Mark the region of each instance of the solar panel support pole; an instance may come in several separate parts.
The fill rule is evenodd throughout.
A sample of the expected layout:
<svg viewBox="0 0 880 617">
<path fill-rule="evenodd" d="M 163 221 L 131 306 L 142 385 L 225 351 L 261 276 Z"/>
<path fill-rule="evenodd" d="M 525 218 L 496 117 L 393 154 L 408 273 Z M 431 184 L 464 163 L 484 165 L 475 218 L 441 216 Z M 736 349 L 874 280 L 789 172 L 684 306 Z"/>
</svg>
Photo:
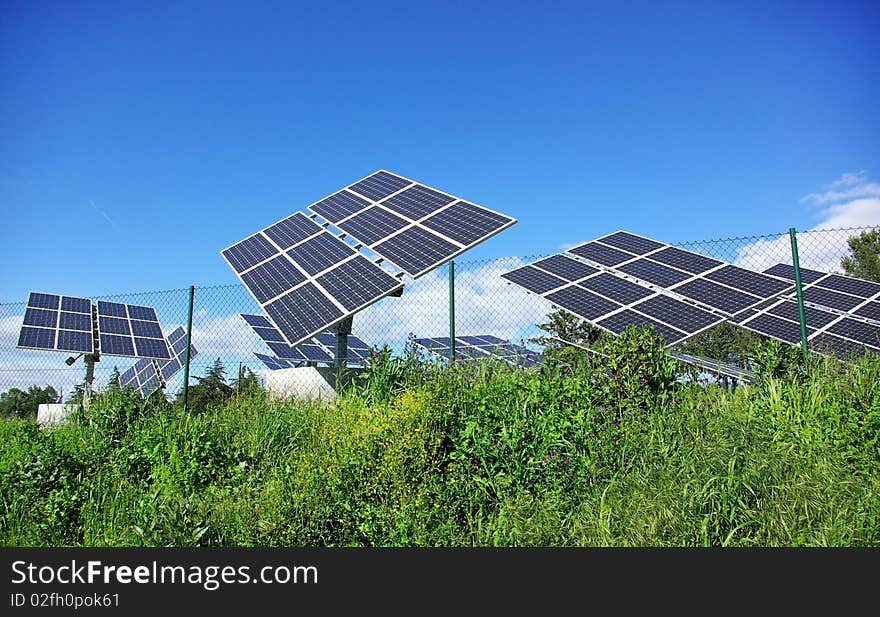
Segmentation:
<svg viewBox="0 0 880 617">
<path fill-rule="evenodd" d="M 188 390 L 190 367 L 190 355 L 192 328 L 192 322 L 194 299 L 194 286 L 190 287 L 188 310 L 188 321 L 186 339 L 185 360 L 184 365 L 183 388 L 183 410 L 186 414 L 188 407 Z"/>
<path fill-rule="evenodd" d="M 796 229 L 793 226 L 789 231 L 791 243 L 792 257 L 792 261 L 794 270 L 800 328 L 801 340 L 803 352 L 805 359 L 809 357 L 809 348 L 807 338 L 807 333 L 805 313 L 802 284 L 799 262 L 796 233 Z"/>
<path fill-rule="evenodd" d="M 352 328 L 353 316 L 349 316 L 338 323 L 336 327 L 335 354 L 335 364 L 337 383 L 342 379 L 347 363 L 347 346 L 348 336 L 351 332 Z"/>
<path fill-rule="evenodd" d="M 456 357 L 455 344 L 455 312 L 454 289 L 454 281 L 455 275 L 454 260 L 450 260 L 449 265 L 449 323 L 450 363 L 454 362 Z"/>
</svg>

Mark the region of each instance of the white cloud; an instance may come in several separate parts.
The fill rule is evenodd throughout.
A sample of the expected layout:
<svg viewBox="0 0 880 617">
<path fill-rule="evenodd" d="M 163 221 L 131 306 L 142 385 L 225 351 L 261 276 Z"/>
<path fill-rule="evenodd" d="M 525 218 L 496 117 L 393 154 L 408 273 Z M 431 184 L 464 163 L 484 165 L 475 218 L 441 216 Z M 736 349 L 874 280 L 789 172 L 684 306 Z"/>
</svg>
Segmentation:
<svg viewBox="0 0 880 617">
<path fill-rule="evenodd" d="M 824 192 L 812 193 L 802 198 L 800 202 L 821 207 L 818 222 L 807 230 L 799 230 L 797 236 L 799 262 L 803 267 L 829 272 L 841 272 L 840 260 L 850 252 L 847 243 L 848 238 L 861 232 L 856 228 L 880 226 L 880 183 L 870 182 L 865 171 L 846 173 L 825 187 Z M 785 234 L 778 237 L 758 240 L 738 249 L 736 263 L 744 267 L 761 271 L 777 263 L 792 263 L 790 236 Z"/>
</svg>

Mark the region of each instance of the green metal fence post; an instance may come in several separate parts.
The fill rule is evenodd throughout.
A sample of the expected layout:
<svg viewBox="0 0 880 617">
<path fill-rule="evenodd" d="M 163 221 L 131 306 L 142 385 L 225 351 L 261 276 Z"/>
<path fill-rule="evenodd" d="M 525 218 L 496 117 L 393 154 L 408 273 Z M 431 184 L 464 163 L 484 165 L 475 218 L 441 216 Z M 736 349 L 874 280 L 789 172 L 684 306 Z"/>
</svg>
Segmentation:
<svg viewBox="0 0 880 617">
<path fill-rule="evenodd" d="M 450 350 L 450 363 L 454 362 L 455 356 L 455 319 L 454 296 L 454 260 L 450 260 L 449 265 L 449 328 Z"/>
<path fill-rule="evenodd" d="M 188 316 L 187 335 L 186 339 L 187 343 L 185 353 L 184 373 L 183 382 L 183 410 L 186 414 L 188 406 L 188 390 L 190 367 L 190 356 L 192 329 L 192 322 L 194 299 L 194 291 L 195 287 L 191 285 L 189 296 Z"/>
<path fill-rule="evenodd" d="M 809 348 L 807 338 L 807 333 L 802 284 L 799 261 L 796 232 L 793 226 L 789 231 L 791 243 L 792 259 L 794 270 L 800 328 L 801 340 L 803 353 L 806 360 L 809 356 Z"/>
</svg>

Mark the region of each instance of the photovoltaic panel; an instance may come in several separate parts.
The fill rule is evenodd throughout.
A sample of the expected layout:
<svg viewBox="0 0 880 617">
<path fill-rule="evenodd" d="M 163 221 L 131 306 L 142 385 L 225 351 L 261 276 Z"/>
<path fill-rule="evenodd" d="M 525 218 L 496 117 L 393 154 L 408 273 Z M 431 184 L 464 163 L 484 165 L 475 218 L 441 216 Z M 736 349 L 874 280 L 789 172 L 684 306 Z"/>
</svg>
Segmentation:
<svg viewBox="0 0 880 617">
<path fill-rule="evenodd" d="M 186 357 L 186 335 L 185 331 L 182 327 L 178 327 L 167 336 L 168 347 L 173 357 L 166 362 L 158 361 L 157 366 L 159 372 L 162 376 L 163 380 L 167 381 L 172 377 L 185 365 Z M 197 356 L 198 352 L 194 345 L 190 344 L 190 361 Z"/>
<path fill-rule="evenodd" d="M 568 252 L 574 254 L 605 266 L 615 266 L 629 260 L 633 259 L 634 255 L 600 243 L 595 241 L 591 241 L 569 249 Z"/>
<path fill-rule="evenodd" d="M 862 298 L 871 298 L 880 295 L 880 283 L 834 274 L 830 274 L 821 280 L 816 282 L 817 286 L 853 295 Z"/>
<path fill-rule="evenodd" d="M 579 283 L 578 286 L 585 288 L 600 295 L 615 301 L 623 305 L 631 304 L 655 293 L 648 288 L 607 273 L 600 273 Z"/>
<path fill-rule="evenodd" d="M 874 321 L 880 322 L 880 301 L 870 301 L 853 311 L 853 315 Z"/>
<path fill-rule="evenodd" d="M 664 247 L 664 244 L 656 241 L 623 231 L 619 231 L 597 239 L 599 242 L 628 252 L 637 255 L 641 255 Z"/>
<path fill-rule="evenodd" d="M 527 265 L 503 274 L 502 273 L 501 277 L 537 294 L 542 294 L 565 285 L 567 281 L 563 279 L 538 269 L 533 265 Z"/>
<path fill-rule="evenodd" d="M 861 344 L 875 350 L 880 350 L 880 326 L 868 323 L 847 317 L 844 317 L 824 329 L 826 332 L 840 336 Z"/>
<path fill-rule="evenodd" d="M 277 370 L 297 367 L 299 364 L 282 359 L 254 352 L 254 355 L 270 370 Z"/>
<path fill-rule="evenodd" d="M 142 398 L 146 399 L 161 386 L 161 383 L 153 359 L 140 359 L 135 364 L 120 375 L 119 382 L 120 387 L 129 387 L 137 391 Z"/>
<path fill-rule="evenodd" d="M 832 313 L 808 306 L 804 306 L 804 312 L 807 325 L 815 329 L 819 329 L 827 325 L 839 317 Z M 783 300 L 775 304 L 766 311 L 769 314 L 784 318 L 794 322 L 799 323 L 799 314 L 798 307 L 796 302 Z"/>
<path fill-rule="evenodd" d="M 767 313 L 762 313 L 739 325 L 758 333 L 774 338 L 793 345 L 799 345 L 801 342 L 801 333 L 799 324 Z M 807 327 L 808 335 L 815 331 L 814 329 Z"/>
<path fill-rule="evenodd" d="M 675 247 L 669 246 L 651 254 L 651 259 L 658 262 L 668 265 L 693 274 L 700 274 L 722 264 L 724 262 Z"/>
<path fill-rule="evenodd" d="M 347 187 L 331 196 L 307 207 L 352 238 L 415 279 L 516 222 L 514 218 L 386 171 L 382 170 Z"/>
<path fill-rule="evenodd" d="M 687 282 L 672 288 L 675 293 L 720 310 L 731 315 L 739 312 L 750 306 L 753 306 L 761 299 L 747 293 L 732 289 L 702 278 L 694 278 Z"/>
<path fill-rule="evenodd" d="M 171 355 L 161 330 L 155 310 L 151 307 L 99 300 L 97 304 L 99 345 L 101 354 L 108 355 L 169 360 Z"/>
<path fill-rule="evenodd" d="M 854 341 L 824 332 L 819 332 L 814 338 L 809 341 L 809 345 L 812 351 L 823 355 L 841 358 L 864 355 L 867 347 Z"/>
<path fill-rule="evenodd" d="M 633 309 L 655 319 L 671 326 L 684 333 L 696 333 L 722 321 L 720 317 L 708 311 L 664 295 L 656 295 L 633 306 Z"/>
<path fill-rule="evenodd" d="M 597 321 L 596 325 L 617 335 L 621 334 L 628 326 L 641 327 L 650 325 L 654 328 L 655 332 L 663 336 L 667 347 L 686 338 L 686 334 L 672 327 L 630 309 L 626 309 Z"/>
<path fill-rule="evenodd" d="M 648 258 L 642 258 L 622 265 L 616 269 L 622 272 L 643 280 L 649 283 L 663 287 L 670 287 L 676 284 L 691 278 L 690 274 L 658 263 Z"/>
<path fill-rule="evenodd" d="M 92 304 L 90 299 L 37 292 L 31 292 L 27 303 L 17 346 L 21 348 L 60 351 L 79 353 L 94 353 L 93 336 Z"/>
<path fill-rule="evenodd" d="M 535 267 L 545 271 L 569 281 L 576 281 L 599 271 L 593 267 L 571 258 L 560 254 L 556 254 L 536 261 L 528 268 Z"/>
<path fill-rule="evenodd" d="M 225 258 L 263 310 L 274 328 L 281 334 L 284 343 L 295 346 L 357 311 L 402 288 L 402 283 L 379 266 L 368 260 L 353 247 L 326 230 L 302 213 L 297 213 L 221 251 Z M 337 195 L 332 199 L 332 206 L 364 202 L 360 197 Z"/>
<path fill-rule="evenodd" d="M 313 338 L 295 346 L 291 346 L 285 343 L 280 335 L 268 319 L 261 315 L 240 314 L 275 355 L 276 359 L 289 360 L 296 362 L 302 362 L 309 361 L 333 364 L 336 341 L 336 333 L 328 331 L 320 332 Z M 363 340 L 353 335 L 347 335 L 347 363 L 361 363 L 369 356 L 370 348 Z"/>
<path fill-rule="evenodd" d="M 788 282 L 771 276 L 731 265 L 727 265 L 706 274 L 705 278 L 744 292 L 749 293 L 761 298 L 766 298 L 777 295 L 792 289 L 792 285 Z"/>
<path fill-rule="evenodd" d="M 834 291 L 822 287 L 812 286 L 803 289 L 803 296 L 804 302 L 808 302 L 814 304 L 842 311 L 849 311 L 853 309 L 864 302 L 864 299 L 847 294 Z"/>
<path fill-rule="evenodd" d="M 787 279 L 793 282 L 796 280 L 793 265 L 779 263 L 765 270 L 764 273 Z M 814 282 L 820 278 L 826 276 L 826 273 L 801 267 L 800 270 L 802 284 Z"/>
<path fill-rule="evenodd" d="M 593 321 L 603 315 L 621 307 L 619 303 L 613 301 L 593 293 L 579 286 L 568 286 L 546 295 L 547 299 L 559 306 L 589 321 Z"/>
</svg>

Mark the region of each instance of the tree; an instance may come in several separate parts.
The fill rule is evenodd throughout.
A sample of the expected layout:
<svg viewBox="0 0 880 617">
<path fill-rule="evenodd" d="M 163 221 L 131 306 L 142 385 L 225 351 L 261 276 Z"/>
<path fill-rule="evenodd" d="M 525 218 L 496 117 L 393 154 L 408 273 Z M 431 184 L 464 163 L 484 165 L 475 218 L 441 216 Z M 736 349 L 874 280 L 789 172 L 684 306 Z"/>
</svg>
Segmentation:
<svg viewBox="0 0 880 617">
<path fill-rule="evenodd" d="M 117 366 L 114 365 L 113 370 L 108 380 L 107 386 L 107 390 L 117 390 L 121 389 L 120 382 L 120 372 Z"/>
<path fill-rule="evenodd" d="M 11 418 L 16 417 L 24 419 L 35 419 L 40 404 L 53 403 L 59 402 L 60 397 L 55 389 L 51 386 L 42 388 L 33 384 L 26 392 L 14 387 L 0 395 L 0 416 Z"/>
<path fill-rule="evenodd" d="M 240 364 L 238 375 L 233 381 L 231 387 L 236 394 L 250 394 L 259 391 L 262 387 L 259 377 L 249 368 Z"/>
<path fill-rule="evenodd" d="M 872 281 L 880 282 L 880 229 L 868 230 L 858 235 L 850 237 L 847 241 L 851 254 L 842 258 L 841 265 L 847 275 L 854 277 Z"/>
<path fill-rule="evenodd" d="M 603 336 L 604 331 L 592 325 L 573 314 L 563 309 L 559 309 L 548 314 L 549 321 L 536 326 L 548 334 L 530 338 L 530 341 L 544 346 L 544 358 L 553 358 L 568 363 L 583 359 L 584 350 L 566 343 L 571 343 L 582 346 L 590 346 Z"/>
<path fill-rule="evenodd" d="M 229 399 L 235 391 L 225 380 L 225 369 L 220 359 L 217 358 L 204 377 L 196 377 L 198 382 L 188 388 L 188 409 L 195 411 L 204 411 L 211 407 L 220 405 Z M 177 402 L 182 403 L 182 391 L 178 394 Z"/>
<path fill-rule="evenodd" d="M 755 342 L 761 337 L 730 322 L 725 321 L 676 345 L 676 349 L 684 353 L 700 356 L 748 368 L 751 355 Z"/>
</svg>

